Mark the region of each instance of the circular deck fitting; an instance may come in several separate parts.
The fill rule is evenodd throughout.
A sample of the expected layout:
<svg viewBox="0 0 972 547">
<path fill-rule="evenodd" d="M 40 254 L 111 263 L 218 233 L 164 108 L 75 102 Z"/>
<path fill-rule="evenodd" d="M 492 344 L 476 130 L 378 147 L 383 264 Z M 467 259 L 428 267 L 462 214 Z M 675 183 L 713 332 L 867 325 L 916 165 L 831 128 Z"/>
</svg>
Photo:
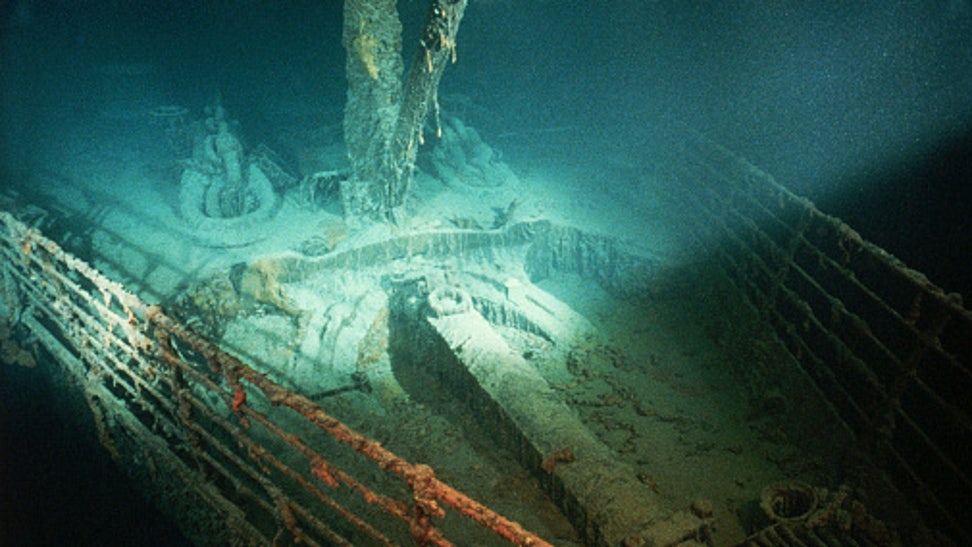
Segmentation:
<svg viewBox="0 0 972 547">
<path fill-rule="evenodd" d="M 472 302 L 470 294 L 465 290 L 461 288 L 453 286 L 442 286 L 436 288 L 431 291 L 428 297 L 428 302 L 432 312 L 435 317 L 441 317 L 463 313 L 469 311 L 472 306 Z"/>
<path fill-rule="evenodd" d="M 761 499 L 761 507 L 767 516 L 774 522 L 791 522 L 804 520 L 812 514 L 817 507 L 818 501 L 815 489 L 806 483 L 795 481 L 786 481 L 772 484 L 763 489 Z"/>
</svg>

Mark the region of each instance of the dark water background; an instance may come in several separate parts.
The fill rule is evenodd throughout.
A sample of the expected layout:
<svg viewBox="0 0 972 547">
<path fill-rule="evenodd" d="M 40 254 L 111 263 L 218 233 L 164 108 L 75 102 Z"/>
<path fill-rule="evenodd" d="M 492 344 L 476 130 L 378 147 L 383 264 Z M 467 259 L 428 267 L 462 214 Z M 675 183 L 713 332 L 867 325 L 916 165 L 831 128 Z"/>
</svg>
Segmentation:
<svg viewBox="0 0 972 547">
<path fill-rule="evenodd" d="M 947 289 L 972 297 L 972 276 L 967 265 L 972 245 L 972 0 L 899 0 L 763 2 L 628 0 L 614 2 L 471 0 L 459 32 L 458 62 L 447 69 L 439 93 L 468 97 L 479 113 L 468 118 L 491 144 L 503 146 L 498 135 L 573 127 L 590 143 L 589 154 L 598 155 L 606 144 L 623 148 L 630 159 L 666 156 L 652 144 L 652 134 L 671 120 L 703 132 L 776 176 L 782 184 L 819 204 Z M 274 143 L 274 134 L 285 128 L 281 113 L 306 112 L 307 119 L 339 124 L 345 96 L 342 1 L 210 0 L 190 3 L 174 0 L 93 1 L 49 0 L 8 0 L 0 4 L 2 20 L 0 174 L 33 147 L 38 127 L 73 123 L 57 105 L 82 113 L 101 99 L 85 79 L 95 67 L 145 63 L 162 74 L 153 93 L 161 103 L 188 106 L 197 117 L 218 91 L 249 142 Z M 397 2 L 405 28 L 405 58 L 411 62 L 417 32 L 429 5 L 423 0 Z"/>
<path fill-rule="evenodd" d="M 2 363 L 0 367 L 0 546 L 108 546 L 112 545 L 143 546 L 171 546 L 190 545 L 174 524 L 144 500 L 98 442 L 90 415 L 84 407 L 65 400 L 62 383 L 59 387 L 51 382 L 52 374 L 57 374 L 51 363 L 42 363 L 33 369 Z"/>
<path fill-rule="evenodd" d="M 459 63 L 447 69 L 440 92 L 467 96 L 491 117 L 476 120 L 488 143 L 504 132 L 527 133 L 564 126 L 581 127 L 593 154 L 612 141 L 636 159 L 666 152 L 651 149 L 651 127 L 667 118 L 703 131 L 777 176 L 781 183 L 812 200 L 947 289 L 972 294 L 972 2 L 904 0 L 757 2 L 635 0 L 612 2 L 520 0 L 472 0 L 458 38 Z M 340 119 L 345 89 L 339 0 L 208 1 L 138 0 L 121 2 L 8 0 L 0 3 L 0 110 L 0 188 L 12 183 L 16 166 L 52 128 L 83 118 L 98 98 L 83 85 L 87 67 L 143 62 L 159 68 L 166 84 L 155 91 L 166 103 L 186 105 L 198 114 L 217 90 L 251 142 L 271 141 L 280 124 L 278 113 L 317 105 L 306 114 Z M 0 365 L 0 545 L 177 545 L 185 541 L 130 488 L 95 440 L 86 416 L 63 414 L 43 365 L 35 370 Z M 425 15 L 425 1 L 399 1 L 406 27 L 406 45 Z"/>
</svg>

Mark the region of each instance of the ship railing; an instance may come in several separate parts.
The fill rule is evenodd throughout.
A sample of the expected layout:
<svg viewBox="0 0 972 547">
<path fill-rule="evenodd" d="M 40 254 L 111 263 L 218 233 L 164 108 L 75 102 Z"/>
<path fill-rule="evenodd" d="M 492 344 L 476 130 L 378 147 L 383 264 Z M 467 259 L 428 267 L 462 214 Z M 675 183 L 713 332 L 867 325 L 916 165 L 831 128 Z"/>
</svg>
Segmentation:
<svg viewBox="0 0 972 547">
<path fill-rule="evenodd" d="M 8 212 L 0 210 L 0 272 L 0 320 L 11 329 L 24 329 L 31 343 L 42 346 L 80 389 L 92 412 L 101 442 L 113 457 L 135 465 L 147 479 L 166 490 L 172 503 L 206 509 L 207 517 L 195 519 L 193 533 L 201 542 L 217 544 L 392 545 L 400 544 L 441 545 L 469 542 L 472 533 L 501 538 L 516 545 L 549 545 L 544 540 L 441 480 L 429 466 L 410 462 L 341 422 L 312 400 L 284 388 L 176 320 L 158 306 L 150 305 Z M 463 539 L 449 540 L 448 533 Z"/>
<path fill-rule="evenodd" d="M 801 371 L 820 390 L 855 437 L 860 451 L 878 460 L 899 489 L 920 508 L 928 523 L 966 542 L 972 541 L 972 530 L 962 508 L 972 505 L 972 460 L 965 444 L 972 432 L 972 342 L 972 316 L 959 295 L 945 291 L 840 220 L 819 210 L 811 201 L 793 193 L 767 173 L 736 154 L 698 134 L 690 134 L 678 143 L 677 159 L 667 168 L 677 187 L 690 189 L 684 195 L 700 218 L 696 231 L 698 238 L 765 322 L 772 327 Z M 767 390 L 773 375 L 792 372 L 754 368 L 743 372 Z"/>
</svg>

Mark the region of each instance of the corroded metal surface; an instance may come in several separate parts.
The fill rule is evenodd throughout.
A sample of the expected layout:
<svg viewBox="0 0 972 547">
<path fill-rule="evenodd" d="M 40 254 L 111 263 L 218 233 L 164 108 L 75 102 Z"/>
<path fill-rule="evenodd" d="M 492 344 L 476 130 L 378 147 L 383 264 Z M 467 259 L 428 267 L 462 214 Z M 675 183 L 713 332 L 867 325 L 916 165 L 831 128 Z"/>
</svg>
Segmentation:
<svg viewBox="0 0 972 547">
<path fill-rule="evenodd" d="M 967 395 L 972 389 L 972 315 L 958 294 L 948 293 L 883 249 L 867 241 L 839 219 L 821 212 L 807 199 L 794 195 L 770 176 L 743 159 L 701 138 L 687 138 L 672 176 L 695 189 L 688 198 L 704 214 L 697 231 L 737 287 L 777 333 L 803 371 L 825 395 L 856 438 L 861 452 L 882 460 L 897 486 L 922 508 L 928 523 L 969 541 L 972 531 L 963 509 L 972 505 L 972 479 L 968 450 L 960 440 L 972 437 L 972 408 Z M 755 384 L 771 370 L 748 370 Z"/>
<path fill-rule="evenodd" d="M 312 400 L 284 389 L 168 316 L 161 308 L 149 305 L 5 212 L 0 212 L 0 252 L 3 256 L 4 320 L 24 324 L 82 387 L 97 422 L 103 444 L 117 458 L 131 458 L 117 446 L 132 441 L 154 473 L 165 472 L 169 487 L 181 488 L 218 515 L 204 542 L 263 544 L 293 542 L 311 545 L 396 544 L 405 540 L 424 545 L 452 545 L 436 524 L 450 509 L 517 545 L 548 545 L 542 539 L 439 480 L 429 466 L 412 464 L 328 415 Z M 412 495 L 403 501 L 387 493 L 387 484 L 369 486 L 333 461 L 349 459 L 315 447 L 326 446 L 366 458 L 400 482 Z M 376 519 L 368 507 L 379 507 L 402 526 L 388 529 L 388 518 Z"/>
</svg>

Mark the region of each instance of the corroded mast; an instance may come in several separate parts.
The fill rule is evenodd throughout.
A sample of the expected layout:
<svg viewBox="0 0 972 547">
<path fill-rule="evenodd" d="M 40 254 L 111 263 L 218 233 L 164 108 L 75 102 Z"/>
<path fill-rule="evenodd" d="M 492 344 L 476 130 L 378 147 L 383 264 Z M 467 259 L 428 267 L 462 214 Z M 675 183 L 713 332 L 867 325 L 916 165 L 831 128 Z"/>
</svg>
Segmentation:
<svg viewBox="0 0 972 547">
<path fill-rule="evenodd" d="M 426 22 L 420 35 L 415 57 L 403 82 L 404 65 L 402 55 L 401 23 L 393 0 L 346 0 L 344 11 L 343 43 L 347 53 L 348 98 L 344 123 L 345 138 L 352 169 L 351 178 L 342 185 L 341 198 L 346 216 L 396 220 L 413 176 L 417 147 L 423 142 L 422 127 L 430 109 L 437 108 L 437 87 L 446 65 L 456 60 L 456 35 L 468 0 L 432 0 Z"/>
</svg>

